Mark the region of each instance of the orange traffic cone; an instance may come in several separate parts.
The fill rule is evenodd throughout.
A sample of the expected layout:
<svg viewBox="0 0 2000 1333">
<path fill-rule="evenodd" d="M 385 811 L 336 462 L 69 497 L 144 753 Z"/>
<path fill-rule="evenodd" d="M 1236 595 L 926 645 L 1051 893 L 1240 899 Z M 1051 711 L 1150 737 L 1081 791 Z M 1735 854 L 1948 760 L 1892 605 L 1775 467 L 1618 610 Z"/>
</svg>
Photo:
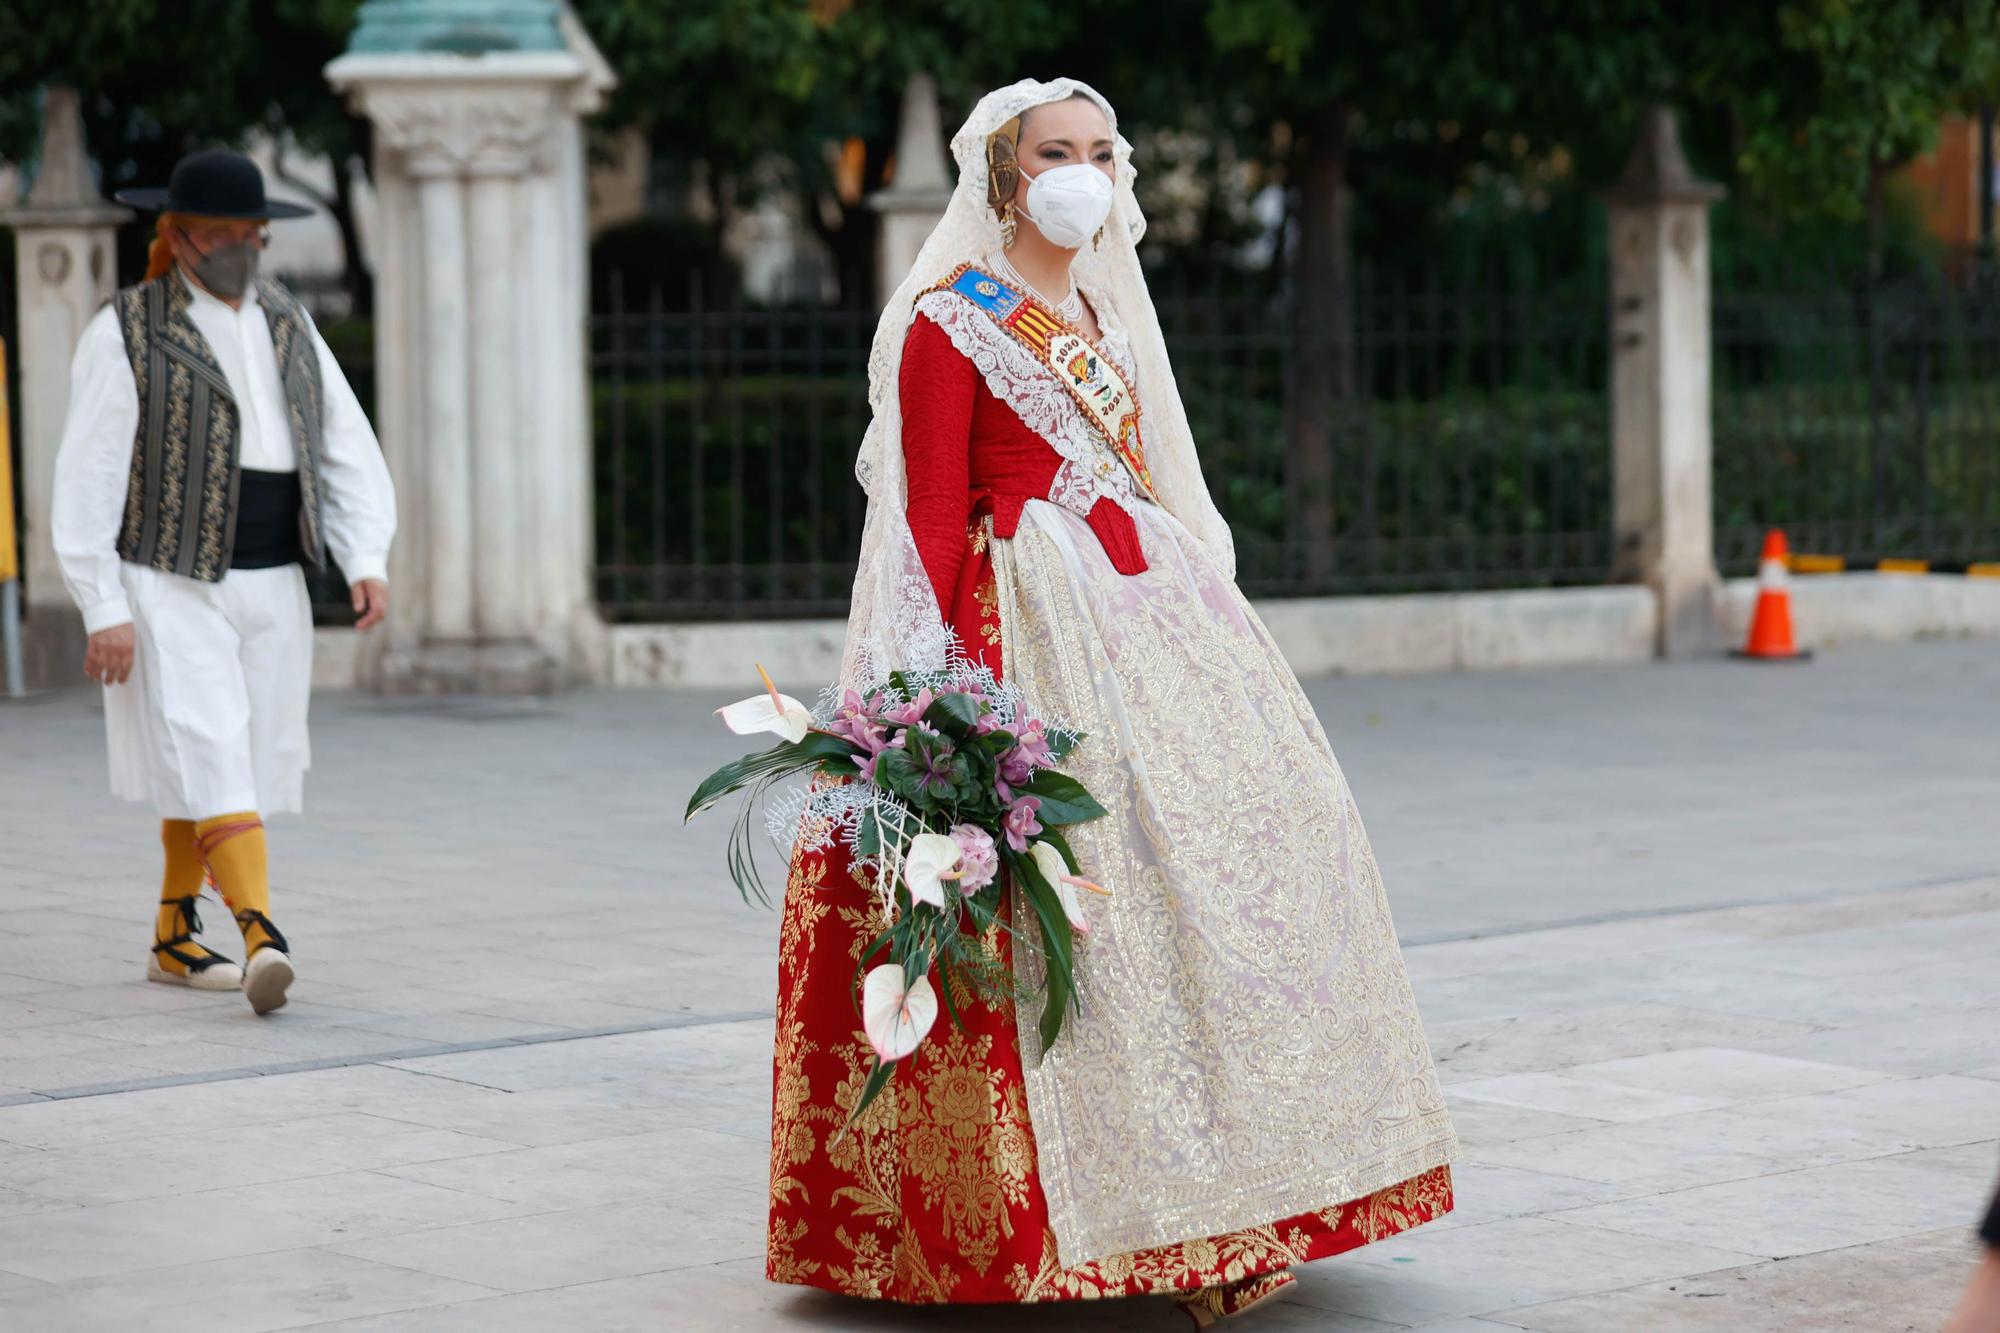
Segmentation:
<svg viewBox="0 0 2000 1333">
<path fill-rule="evenodd" d="M 1766 534 L 1759 570 L 1759 594 L 1745 647 L 1734 655 L 1751 659 L 1799 661 L 1809 658 L 1811 652 L 1799 650 L 1795 645 L 1791 612 L 1788 571 L 1789 553 L 1785 536 L 1781 530 L 1773 529 Z"/>
</svg>

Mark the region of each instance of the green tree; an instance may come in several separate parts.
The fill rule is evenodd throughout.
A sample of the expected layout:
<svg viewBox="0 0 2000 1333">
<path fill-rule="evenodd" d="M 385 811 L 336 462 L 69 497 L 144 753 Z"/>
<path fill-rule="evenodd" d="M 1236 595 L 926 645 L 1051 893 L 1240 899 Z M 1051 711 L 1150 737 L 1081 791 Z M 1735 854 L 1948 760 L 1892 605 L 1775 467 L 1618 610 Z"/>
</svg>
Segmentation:
<svg viewBox="0 0 2000 1333">
<path fill-rule="evenodd" d="M 1081 22 L 1074 7 L 1033 0 L 999 9 L 980 0 L 899 0 L 862 4 L 846 0 L 688 0 L 672 6 L 635 5 L 623 0 L 577 0 L 577 13 L 620 75 L 621 86 L 601 124 L 607 131 L 635 125 L 647 134 L 655 164 L 703 183 L 717 237 L 768 189 L 790 189 L 801 200 L 806 221 L 833 253 L 844 303 L 863 306 L 874 298 L 874 218 L 862 201 L 890 179 L 901 94 L 912 73 L 929 72 L 941 84 L 947 130 L 957 122 L 952 110 L 989 85 L 1019 76 L 1014 70 L 1036 53 L 1060 48 Z"/>
<path fill-rule="evenodd" d="M 54 83 L 75 87 L 81 92 L 87 139 L 102 169 L 104 191 L 163 183 L 176 159 L 194 148 L 218 144 L 239 146 L 256 131 L 269 133 L 278 147 L 281 175 L 287 151 L 327 155 L 335 165 L 336 193 L 327 197 L 286 174 L 284 185 L 313 197 L 333 215 L 346 245 L 347 281 L 358 308 L 369 309 L 372 294 L 356 241 L 350 161 L 366 162 L 369 139 L 365 121 L 348 113 L 320 76 L 320 69 L 343 49 L 360 0 L 182 0 L 169 6 L 156 0 L 95 0 L 74 6 L 0 5 L 0 158 L 29 162 L 40 137 L 40 89 Z M 149 239 L 136 228 L 120 239 L 125 269 L 130 270 Z"/>
<path fill-rule="evenodd" d="M 1584 114 L 1617 97 L 1636 42 L 1630 20 L 1645 5 L 1607 0 L 1588 6 L 1530 3 L 1467 5 L 1421 0 L 1399 5 L 1325 6 L 1306 0 L 1210 0 L 1206 15 L 1211 51 L 1190 54 L 1213 95 L 1236 96 L 1247 109 L 1244 130 L 1286 185 L 1292 229 L 1288 278 L 1294 322 L 1294 376 L 1288 389 L 1286 478 L 1291 532 L 1304 545 L 1307 577 L 1331 573 L 1334 440 L 1343 410 L 1358 396 L 1353 346 L 1354 253 L 1351 194 L 1357 164 L 1370 156 L 1426 154 L 1439 165 L 1445 194 L 1475 160 L 1512 159 L 1559 144 Z"/>
<path fill-rule="evenodd" d="M 2000 11 L 1992 0 L 1866 0 L 1792 0 L 1776 6 L 1714 4 L 1712 15 L 1678 29 L 1672 80 L 1666 86 L 1699 112 L 1720 116 L 1729 136 L 1728 176 L 1753 209 L 1775 226 L 1821 217 L 1866 222 L 1871 277 L 1880 277 L 1886 188 L 1893 173 L 1933 145 L 1943 117 L 1993 93 L 2000 70 Z"/>
</svg>

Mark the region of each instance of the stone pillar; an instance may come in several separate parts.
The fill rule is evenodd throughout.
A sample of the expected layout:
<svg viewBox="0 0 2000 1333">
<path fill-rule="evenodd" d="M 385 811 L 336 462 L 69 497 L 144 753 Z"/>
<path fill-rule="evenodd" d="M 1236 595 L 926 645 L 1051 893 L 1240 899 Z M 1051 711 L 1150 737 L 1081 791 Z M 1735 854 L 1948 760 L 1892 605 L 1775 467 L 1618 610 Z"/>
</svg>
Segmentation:
<svg viewBox="0 0 2000 1333">
<path fill-rule="evenodd" d="M 428 371 L 416 388 L 423 405 L 425 459 L 420 486 L 428 557 L 423 565 L 427 637 L 448 642 L 471 641 L 475 636 L 473 573 L 474 550 L 468 338 L 471 326 L 466 267 L 461 261 L 425 263 L 417 326 Z M 422 251 L 425 256 L 462 256 L 464 252 L 464 204 L 460 182 L 444 168 L 414 176 Z"/>
<path fill-rule="evenodd" d="M 1718 646 L 1718 575 L 1712 548 L 1712 448 L 1708 209 L 1723 191 L 1693 177 L 1668 107 L 1651 107 L 1622 180 L 1609 196 L 1614 579 L 1650 585 L 1660 601 L 1658 653 L 1669 658 L 1699 654 Z"/>
<path fill-rule="evenodd" d="M 23 205 L 0 212 L 0 223 L 15 231 L 18 338 L 12 353 L 20 368 L 20 400 L 13 418 L 21 443 L 24 601 L 23 652 L 27 681 L 37 687 L 80 682 L 85 639 L 81 616 L 63 585 L 50 534 L 55 461 L 68 404 L 71 361 L 84 326 L 116 290 L 115 232 L 133 214 L 106 203 L 93 183 L 76 92 L 57 86 L 46 93 L 43 136 L 35 182 Z"/>
<path fill-rule="evenodd" d="M 599 106 L 612 74 L 573 18 L 550 0 L 511 0 L 486 6 L 459 0 L 370 0 L 347 53 L 327 67 L 327 78 L 375 128 L 373 174 L 379 200 L 377 259 L 377 425 L 401 492 L 403 522 L 391 568 L 393 611 L 386 642 L 362 668 L 371 685 L 390 692 L 540 692 L 590 679 L 602 658 L 603 627 L 589 596 L 591 431 L 588 410 L 586 169 L 580 118 Z"/>
<path fill-rule="evenodd" d="M 890 185 L 868 197 L 867 204 L 880 214 L 878 241 L 877 302 L 885 301 L 909 272 L 923 244 L 944 214 L 955 185 L 947 163 L 946 142 L 939 118 L 935 80 L 924 72 L 911 77 L 902 98 L 894 173 Z"/>
</svg>

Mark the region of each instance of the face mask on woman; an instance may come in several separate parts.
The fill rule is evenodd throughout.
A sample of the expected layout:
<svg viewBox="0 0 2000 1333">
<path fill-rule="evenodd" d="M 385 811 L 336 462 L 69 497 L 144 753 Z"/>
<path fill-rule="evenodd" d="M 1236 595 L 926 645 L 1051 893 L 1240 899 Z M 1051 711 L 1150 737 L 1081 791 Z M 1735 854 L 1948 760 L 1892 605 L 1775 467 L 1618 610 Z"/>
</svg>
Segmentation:
<svg viewBox="0 0 2000 1333">
<path fill-rule="evenodd" d="M 1052 244 L 1065 249 L 1078 249 L 1085 245 L 1106 222 L 1116 194 L 1112 179 L 1098 167 L 1085 163 L 1070 163 L 1050 168 L 1031 178 L 1025 204 L 1018 208 Z"/>
</svg>

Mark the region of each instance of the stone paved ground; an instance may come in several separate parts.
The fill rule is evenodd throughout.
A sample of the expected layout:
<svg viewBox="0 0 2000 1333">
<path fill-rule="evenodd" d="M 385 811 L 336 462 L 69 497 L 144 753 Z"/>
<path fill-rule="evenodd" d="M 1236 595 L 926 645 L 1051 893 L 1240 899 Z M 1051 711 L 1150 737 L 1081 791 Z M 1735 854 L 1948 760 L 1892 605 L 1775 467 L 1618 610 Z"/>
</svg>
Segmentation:
<svg viewBox="0 0 2000 1333">
<path fill-rule="evenodd" d="M 735 750 L 691 695 L 590 695 L 544 704 L 320 700 L 312 816 L 274 822 L 278 918 L 297 943 L 303 972 L 292 1006 L 260 1022 L 239 1002 L 139 982 L 156 862 L 147 819 L 106 799 L 93 699 L 69 693 L 0 709 L 0 1329 L 676 1330 L 1021 1328 L 1020 1311 L 906 1312 L 763 1284 L 760 1261 L 774 915 L 740 906 L 718 872 L 722 821 L 680 827 L 674 812 L 699 774 Z M 1971 1224 L 2000 1164 L 2000 691 L 2000 644 L 1958 641 L 1833 653 L 1802 669 L 1703 663 L 1530 674 L 1314 682 L 1311 687 L 1370 821 L 1464 1143 L 1459 1211 L 1445 1222 L 1306 1270 L 1296 1296 L 1246 1327 L 1350 1331 L 1935 1329 L 1967 1267 Z M 1037 1330 L 1174 1328 L 1172 1311 L 1143 1301 L 1035 1313 Z"/>
</svg>

